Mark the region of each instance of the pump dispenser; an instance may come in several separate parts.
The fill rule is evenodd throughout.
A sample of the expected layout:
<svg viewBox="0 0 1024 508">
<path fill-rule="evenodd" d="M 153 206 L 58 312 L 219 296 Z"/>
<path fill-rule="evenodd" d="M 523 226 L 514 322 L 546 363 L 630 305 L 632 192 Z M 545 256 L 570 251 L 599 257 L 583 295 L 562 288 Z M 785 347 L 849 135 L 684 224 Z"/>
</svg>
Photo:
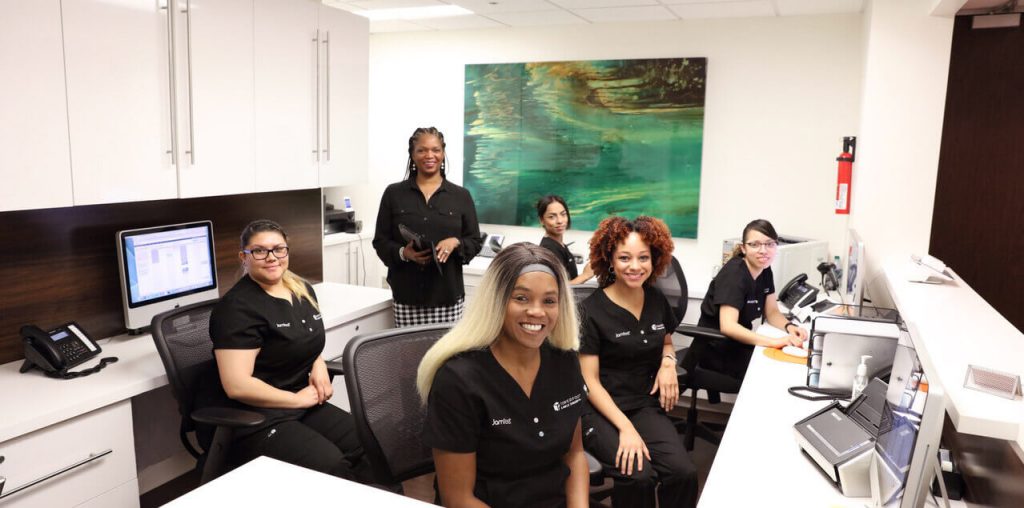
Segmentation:
<svg viewBox="0 0 1024 508">
<path fill-rule="evenodd" d="M 869 355 L 861 355 L 861 362 L 857 367 L 855 376 L 853 380 L 852 386 L 851 401 L 856 400 L 863 391 L 868 385 L 866 360 L 873 357 Z"/>
</svg>

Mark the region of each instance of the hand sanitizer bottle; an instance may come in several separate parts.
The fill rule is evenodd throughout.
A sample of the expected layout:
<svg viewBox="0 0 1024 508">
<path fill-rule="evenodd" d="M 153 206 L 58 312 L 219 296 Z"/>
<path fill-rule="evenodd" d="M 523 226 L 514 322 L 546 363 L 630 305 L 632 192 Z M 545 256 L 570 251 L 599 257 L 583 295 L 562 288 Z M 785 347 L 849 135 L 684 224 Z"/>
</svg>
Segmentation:
<svg viewBox="0 0 1024 508">
<path fill-rule="evenodd" d="M 853 380 L 852 387 L 851 401 L 856 400 L 866 387 L 868 383 L 867 374 L 866 360 L 873 357 L 869 355 L 863 355 L 861 358 L 861 362 L 857 367 L 856 374 Z"/>
</svg>

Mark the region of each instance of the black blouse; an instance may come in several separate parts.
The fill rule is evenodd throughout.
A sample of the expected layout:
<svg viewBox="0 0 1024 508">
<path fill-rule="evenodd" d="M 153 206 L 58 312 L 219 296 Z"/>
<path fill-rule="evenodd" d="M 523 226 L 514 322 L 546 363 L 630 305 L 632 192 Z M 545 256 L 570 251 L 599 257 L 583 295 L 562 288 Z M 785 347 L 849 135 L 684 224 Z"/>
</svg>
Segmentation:
<svg viewBox="0 0 1024 508">
<path fill-rule="evenodd" d="M 581 317 L 582 321 L 580 354 L 599 355 L 599 377 L 602 385 L 608 392 L 620 410 L 625 411 L 646 407 L 660 407 L 657 395 L 649 395 L 661 365 L 665 336 L 675 330 L 681 320 L 675 316 L 668 301 L 660 291 L 653 287 L 644 287 L 644 303 L 639 321 L 627 310 L 612 302 L 603 290 L 594 291 L 581 305 Z"/>
<path fill-rule="evenodd" d="M 561 262 L 565 268 L 570 282 L 578 276 L 578 271 L 574 256 L 569 251 L 568 247 L 546 236 L 540 241 L 540 246 L 552 251 Z"/>
<path fill-rule="evenodd" d="M 429 395 L 423 441 L 429 447 L 459 453 L 476 453 L 477 471 L 474 495 L 492 507 L 544 507 L 565 505 L 565 484 L 570 472 L 564 460 L 583 409 L 586 392 L 576 352 L 558 350 L 545 343 L 541 348 L 541 364 L 530 395 L 526 396 L 517 382 L 495 359 L 489 348 L 465 352 L 447 361 L 436 373 Z"/>
<path fill-rule="evenodd" d="M 474 202 L 469 191 L 445 179 L 427 203 L 414 178 L 388 185 L 382 197 L 377 219 L 373 244 L 378 256 L 388 268 L 387 279 L 397 303 L 431 307 L 452 305 L 465 293 L 461 266 L 468 263 L 481 249 L 481 239 Z M 399 249 L 408 243 L 399 232 L 400 223 L 434 243 L 450 237 L 458 238 L 461 244 L 445 263 L 441 264 L 442 270 L 440 274 L 432 263 L 425 266 L 399 259 Z"/>
</svg>

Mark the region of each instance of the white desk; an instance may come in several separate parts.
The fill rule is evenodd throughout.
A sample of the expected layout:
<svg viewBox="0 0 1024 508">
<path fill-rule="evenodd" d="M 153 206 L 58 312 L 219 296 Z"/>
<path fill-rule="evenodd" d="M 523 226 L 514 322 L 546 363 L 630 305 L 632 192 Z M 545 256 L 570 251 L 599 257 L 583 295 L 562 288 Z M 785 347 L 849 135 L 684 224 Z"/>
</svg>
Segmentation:
<svg viewBox="0 0 1024 508">
<path fill-rule="evenodd" d="M 756 347 L 699 501 L 699 507 L 710 508 L 747 506 L 828 507 L 871 507 L 870 498 L 849 498 L 842 495 L 815 463 L 803 454 L 795 440 L 793 424 L 828 405 L 830 401 L 809 401 L 788 395 L 787 388 L 806 384 L 806 366 L 775 360 L 764 356 L 764 347 Z M 763 324 L 757 332 L 771 336 L 782 336 L 783 332 Z M 963 503 L 951 502 L 951 506 L 964 507 Z"/>
<path fill-rule="evenodd" d="M 266 457 L 260 457 L 165 505 L 170 508 L 203 508 L 221 506 L 243 506 L 247 508 L 308 507 L 322 506 L 385 507 L 422 507 L 433 506 L 417 500 L 314 471 Z"/>
<path fill-rule="evenodd" d="M 101 471 L 116 463 L 116 472 L 103 474 L 104 478 L 85 482 L 102 485 L 109 489 L 123 485 L 130 479 L 134 485 L 137 474 L 132 430 L 140 425 L 153 426 L 153 422 L 132 422 L 131 399 L 166 385 L 167 378 L 151 335 L 119 336 L 99 341 L 103 350 L 100 357 L 115 356 L 120 360 L 98 373 L 84 378 L 65 380 L 46 378 L 38 369 L 25 374 L 17 373 L 22 361 L 0 365 L 0 406 L 3 416 L 0 420 L 0 455 L 7 458 L 0 466 L 0 476 L 6 476 L 8 490 L 105 449 L 114 449 L 113 453 L 88 466 L 88 471 Z M 328 337 L 323 356 L 330 358 L 340 355 L 347 341 L 357 334 L 393 327 L 393 317 L 390 290 L 328 283 L 314 285 Z M 53 497 L 54 485 L 60 484 L 58 491 L 70 490 L 62 479 L 54 479 L 3 501 L 4 508 L 12 506 L 75 505 L 91 497 Z M 138 488 L 136 484 L 135 495 L 119 493 L 117 499 L 134 499 L 134 503 L 109 502 L 100 504 L 119 506 L 138 506 Z M 337 405 L 347 407 L 343 380 L 335 379 Z M 173 430 L 167 439 L 176 440 L 178 422 L 174 420 L 163 425 Z M 67 477 L 87 477 L 86 467 Z M 74 370 L 98 364 L 97 358 Z M 89 492 L 95 496 L 107 492 L 102 490 Z M 70 443 L 62 448 L 53 443 Z"/>
<path fill-rule="evenodd" d="M 902 318 L 916 327 L 915 346 L 924 365 L 937 374 L 946 394 L 948 413 L 958 432 L 1021 442 L 1024 435 L 1024 403 L 1021 399 L 1011 400 L 962 387 L 969 363 L 1024 376 L 1024 336 L 955 273 L 953 282 L 935 285 L 908 282 L 906 277 L 911 261 L 896 261 L 884 266 L 885 281 Z"/>
</svg>

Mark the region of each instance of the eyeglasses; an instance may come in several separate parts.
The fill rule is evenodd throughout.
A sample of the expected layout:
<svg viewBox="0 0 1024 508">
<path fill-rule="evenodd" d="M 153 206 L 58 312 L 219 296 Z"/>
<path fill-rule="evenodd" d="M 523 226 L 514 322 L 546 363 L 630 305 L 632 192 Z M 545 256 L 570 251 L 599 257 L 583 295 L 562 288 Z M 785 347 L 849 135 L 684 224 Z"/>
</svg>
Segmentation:
<svg viewBox="0 0 1024 508">
<path fill-rule="evenodd" d="M 282 259 L 288 257 L 289 248 L 286 246 L 277 246 L 270 250 L 260 247 L 255 247 L 251 249 L 243 249 L 242 252 L 251 255 L 254 260 L 262 260 L 267 259 L 268 255 L 272 252 L 276 259 Z"/>
<path fill-rule="evenodd" d="M 778 243 L 774 241 L 769 241 L 765 242 L 748 242 L 744 244 L 749 248 L 755 250 L 759 250 L 763 247 L 769 250 L 775 249 L 778 245 Z"/>
</svg>

